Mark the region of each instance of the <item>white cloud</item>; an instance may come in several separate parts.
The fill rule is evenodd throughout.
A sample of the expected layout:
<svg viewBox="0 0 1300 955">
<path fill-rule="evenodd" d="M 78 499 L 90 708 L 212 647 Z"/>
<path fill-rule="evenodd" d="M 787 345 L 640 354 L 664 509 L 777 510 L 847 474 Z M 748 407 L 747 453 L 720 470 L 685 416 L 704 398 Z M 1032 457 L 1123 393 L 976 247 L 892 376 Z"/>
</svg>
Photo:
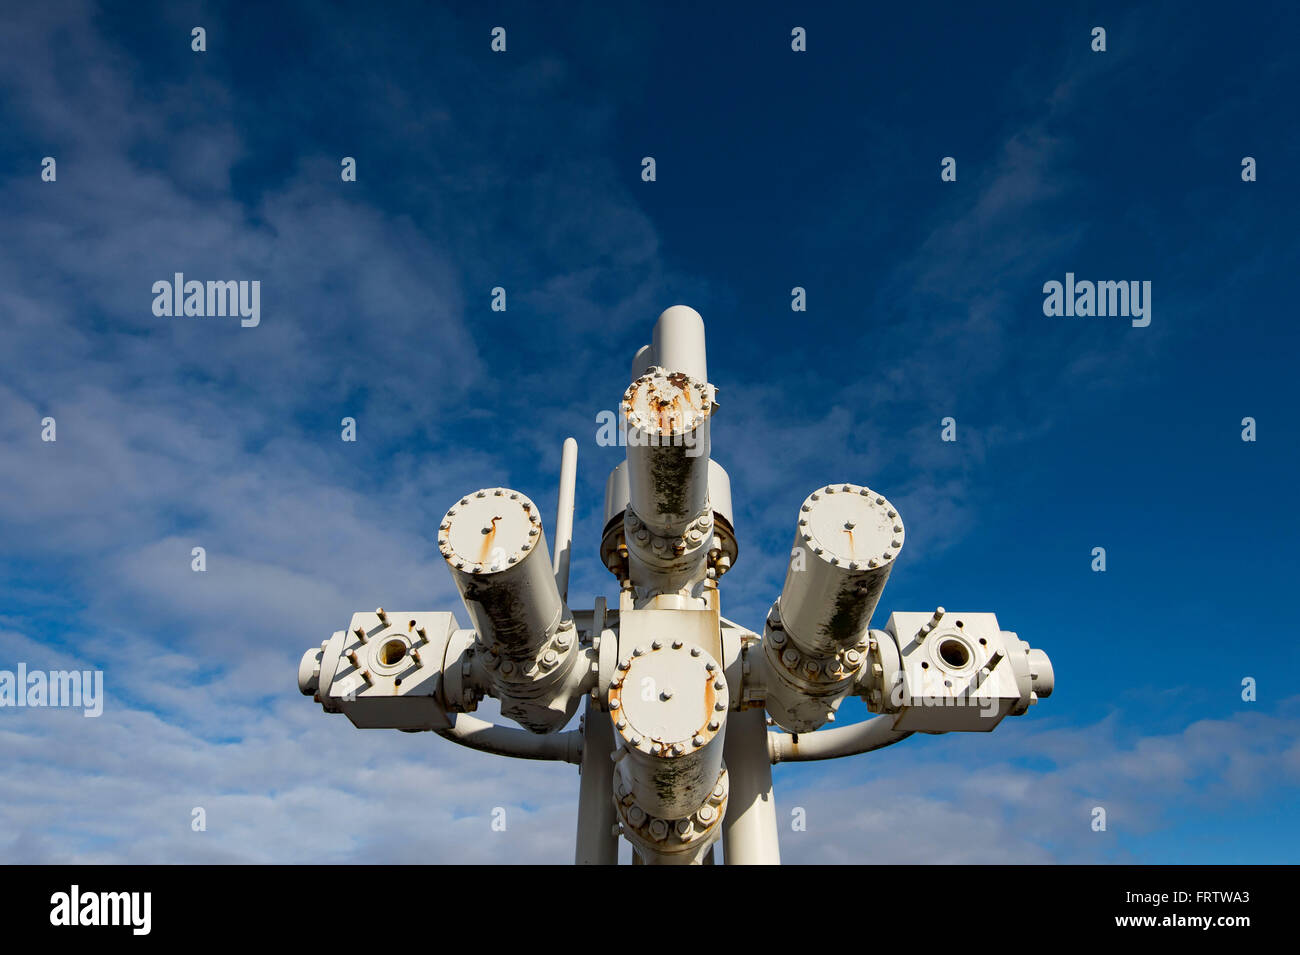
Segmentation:
<svg viewBox="0 0 1300 955">
<path fill-rule="evenodd" d="M 1200 720 L 1177 732 L 1141 735 L 1128 730 L 1121 710 L 1092 725 L 1056 729 L 1041 708 L 1004 722 L 995 735 L 951 734 L 940 737 L 913 736 L 888 749 L 836 764 L 828 773 L 803 765 L 778 766 L 778 818 L 783 822 L 782 851 L 789 862 L 950 863 L 1005 863 L 1149 861 L 1140 838 L 1183 824 L 1186 813 L 1212 819 L 1281 798 L 1300 787 L 1296 740 L 1300 735 L 1300 698 L 1291 698 L 1271 714 L 1244 712 L 1229 719 Z M 807 810 L 807 832 L 791 832 L 788 811 L 797 804 Z M 1093 831 L 1093 808 L 1106 809 L 1107 831 Z"/>
</svg>

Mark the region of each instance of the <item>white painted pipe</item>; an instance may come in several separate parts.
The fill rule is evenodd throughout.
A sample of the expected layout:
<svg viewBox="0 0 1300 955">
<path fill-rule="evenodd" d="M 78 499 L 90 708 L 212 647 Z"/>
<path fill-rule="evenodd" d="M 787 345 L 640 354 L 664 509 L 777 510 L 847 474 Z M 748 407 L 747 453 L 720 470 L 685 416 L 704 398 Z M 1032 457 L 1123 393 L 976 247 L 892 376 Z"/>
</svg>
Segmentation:
<svg viewBox="0 0 1300 955">
<path fill-rule="evenodd" d="M 708 383 L 705 332 L 703 319 L 697 311 L 685 305 L 675 305 L 661 313 L 654 328 L 652 350 L 655 363 L 670 373 L 680 372 L 701 383 Z"/>
<path fill-rule="evenodd" d="M 833 484 L 812 493 L 802 504 L 788 568 L 779 603 L 780 618 L 788 634 L 802 652 L 822 658 L 864 643 L 870 621 L 905 537 L 900 516 L 887 499 L 866 487 L 853 484 Z"/>
<path fill-rule="evenodd" d="M 635 380 L 640 377 L 656 364 L 653 346 L 644 344 L 636 353 L 631 368 L 631 375 L 630 380 Z"/>
<path fill-rule="evenodd" d="M 470 748 L 498 755 L 527 759 L 559 761 L 575 764 L 581 763 L 582 747 L 582 736 L 575 731 L 543 735 L 516 728 L 501 726 L 462 714 L 454 714 L 452 728 L 434 731 L 440 736 Z"/>
<path fill-rule="evenodd" d="M 678 536 L 700 516 L 709 498 L 709 420 L 712 413 L 712 396 L 701 380 L 684 378 L 675 373 L 657 373 L 634 382 L 625 393 L 621 408 L 627 424 L 627 475 L 631 508 L 653 533 L 669 538 Z"/>
<path fill-rule="evenodd" d="M 564 605 L 558 589 L 538 510 L 527 496 L 507 488 L 488 488 L 469 494 L 448 510 L 439 528 L 439 547 L 481 642 L 508 657 L 530 660 L 554 635 L 561 621 Z"/>
<path fill-rule="evenodd" d="M 894 716 L 878 716 L 860 723 L 802 734 L 796 736 L 780 733 L 767 733 L 767 742 L 771 762 L 813 761 L 857 755 L 885 747 L 909 737 L 913 733 L 893 730 Z"/>
<path fill-rule="evenodd" d="M 563 443 L 558 495 L 554 555 L 554 573 L 561 600 L 567 599 L 573 529 L 576 483 L 577 441 L 569 436 Z"/>
<path fill-rule="evenodd" d="M 778 834 L 765 713 L 760 709 L 732 711 L 727 720 L 724 756 L 729 778 L 730 791 L 722 833 L 724 860 L 727 865 L 775 865 L 780 863 Z"/>
<path fill-rule="evenodd" d="M 617 820 L 612 796 L 614 767 L 611 757 L 613 750 L 613 729 L 610 718 L 588 701 L 584 721 L 584 735 L 581 765 L 575 865 L 618 865 L 618 838 L 614 830 Z"/>
<path fill-rule="evenodd" d="M 618 464 L 609 474 L 606 485 L 604 511 L 604 523 L 608 524 L 610 520 L 624 511 L 629 503 L 630 495 L 626 460 Z"/>
</svg>

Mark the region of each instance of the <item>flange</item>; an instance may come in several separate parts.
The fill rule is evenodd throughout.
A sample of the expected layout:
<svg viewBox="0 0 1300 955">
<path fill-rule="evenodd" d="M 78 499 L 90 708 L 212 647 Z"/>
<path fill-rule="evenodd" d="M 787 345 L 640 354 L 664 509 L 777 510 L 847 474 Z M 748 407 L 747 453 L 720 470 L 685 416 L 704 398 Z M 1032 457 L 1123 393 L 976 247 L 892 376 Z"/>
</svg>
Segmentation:
<svg viewBox="0 0 1300 955">
<path fill-rule="evenodd" d="M 454 569 L 473 574 L 501 571 L 521 561 L 542 540 L 542 525 L 536 508 L 531 500 L 519 492 L 503 488 L 483 489 L 462 499 L 448 510 L 440 525 L 438 538 L 440 553 Z"/>
<path fill-rule="evenodd" d="M 656 640 L 650 645 L 635 648 L 631 654 L 620 661 L 607 701 L 616 728 L 629 747 L 653 756 L 672 757 L 682 756 L 706 747 L 721 730 L 728 705 L 728 690 L 723 670 L 712 656 L 697 646 L 689 646 L 678 640 L 666 644 Z"/>
</svg>

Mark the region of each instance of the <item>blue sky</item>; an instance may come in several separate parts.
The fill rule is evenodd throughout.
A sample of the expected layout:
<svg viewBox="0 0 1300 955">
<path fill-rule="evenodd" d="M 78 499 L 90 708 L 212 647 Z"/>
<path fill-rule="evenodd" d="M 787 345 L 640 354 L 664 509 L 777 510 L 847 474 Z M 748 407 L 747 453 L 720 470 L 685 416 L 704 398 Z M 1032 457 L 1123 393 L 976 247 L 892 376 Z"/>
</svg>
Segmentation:
<svg viewBox="0 0 1300 955">
<path fill-rule="evenodd" d="M 493 760 L 426 734 L 360 733 L 296 693 L 297 658 L 364 608 L 461 609 L 433 542 L 437 520 L 455 497 L 480 486 L 512 485 L 551 509 L 562 438 L 581 444 L 572 600 L 616 589 L 597 559 L 604 480 L 620 452 L 596 445 L 597 415 L 621 396 L 632 355 L 668 304 L 692 304 L 707 320 L 710 376 L 722 391 L 713 454 L 731 473 L 742 555 L 723 586 L 723 613 L 754 627 L 779 590 L 799 501 L 827 481 L 865 482 L 899 505 L 909 536 L 879 610 L 987 609 L 1054 661 L 1057 693 L 993 733 L 919 738 L 850 762 L 777 767 L 778 818 L 805 807 L 808 831 L 781 833 L 787 861 L 1295 862 L 1300 715 L 1287 601 L 1297 569 L 1295 322 L 1297 13 L 1291 5 L 1047 4 L 700 8 L 696 5 L 334 5 L 130 4 L 8 4 L 0 24 L 0 666 L 103 668 L 109 701 L 99 720 L 68 711 L 0 709 L 0 858 L 13 861 L 569 861 L 578 781 L 571 767 Z M 151 284 L 174 274 L 262 281 L 262 324 L 153 316 Z M 1042 285 L 1070 273 L 1094 280 L 1151 280 L 1152 322 L 1044 316 Z M 395 832 L 364 823 L 371 815 L 417 805 L 423 824 Z M 357 418 L 359 442 L 339 441 L 341 417 Z M 340 157 L 357 157 L 358 182 L 340 181 Z M 487 828 L 495 806 L 510 810 L 507 833 Z M 191 547 L 207 548 L 208 572 L 190 572 Z M 790 51 L 791 27 L 807 28 L 808 52 Z M 791 287 L 807 288 L 807 313 L 790 311 Z M 957 182 L 940 182 L 941 157 L 956 157 Z M 492 27 L 507 28 L 507 53 L 489 50 Z M 41 182 L 41 157 L 57 158 L 58 181 Z M 190 51 L 191 27 L 206 27 L 207 52 Z M 1257 159 L 1258 182 L 1241 181 L 1241 157 Z M 57 418 L 58 442 L 40 441 L 44 416 Z M 1108 831 L 1091 831 L 1092 807 L 1108 809 Z M 1107 29 L 1107 52 L 1090 51 L 1092 27 Z M 507 289 L 507 312 L 490 310 L 492 287 Z M 1240 440 L 1244 416 L 1257 419 L 1258 441 Z M 656 158 L 657 181 L 640 180 L 642 157 Z M 939 440 L 945 416 L 956 418 L 958 441 Z M 1089 569 L 1096 546 L 1107 548 L 1106 573 Z M 1258 680 L 1257 701 L 1241 700 L 1242 678 Z M 190 830 L 194 806 L 206 809 L 207 831 Z"/>
</svg>

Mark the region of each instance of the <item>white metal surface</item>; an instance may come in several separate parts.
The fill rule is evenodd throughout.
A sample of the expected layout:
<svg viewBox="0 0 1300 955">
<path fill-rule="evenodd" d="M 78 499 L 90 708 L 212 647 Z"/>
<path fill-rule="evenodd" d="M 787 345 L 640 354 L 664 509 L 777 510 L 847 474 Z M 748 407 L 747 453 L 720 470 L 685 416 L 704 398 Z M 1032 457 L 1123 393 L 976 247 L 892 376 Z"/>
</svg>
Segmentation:
<svg viewBox="0 0 1300 955">
<path fill-rule="evenodd" d="M 579 795 L 575 863 L 582 865 L 617 865 L 618 839 L 615 829 L 617 822 L 613 796 L 614 780 L 614 766 L 611 758 L 614 752 L 614 738 L 611 723 L 604 713 L 589 700 L 583 720 L 582 752 L 580 768 Z"/>
<path fill-rule="evenodd" d="M 577 443 L 572 437 L 565 439 L 563 446 L 559 485 L 555 537 L 554 574 L 561 600 L 567 599 L 571 554 L 576 485 Z"/>
<path fill-rule="evenodd" d="M 911 735 L 910 731 L 900 731 L 894 728 L 894 720 L 888 717 L 880 716 L 853 725 L 822 730 L 815 733 L 796 735 L 772 732 L 766 734 L 769 757 L 772 763 L 823 760 L 858 755 L 891 745 Z"/>
<path fill-rule="evenodd" d="M 707 508 L 709 487 L 709 419 L 712 412 L 712 397 L 706 383 L 655 368 L 631 384 L 624 396 L 622 410 L 627 422 L 627 456 L 630 505 L 652 532 L 665 537 L 678 535 Z"/>
<path fill-rule="evenodd" d="M 531 654 L 556 631 L 563 609 L 538 512 L 530 498 L 506 488 L 490 488 L 471 493 L 449 509 L 439 529 L 439 547 L 470 615 L 471 624 L 484 644 L 509 657 Z"/>
<path fill-rule="evenodd" d="M 719 663 L 700 647 L 675 638 L 668 643 L 638 644 L 619 664 L 619 670 L 607 700 L 618 743 L 617 770 L 639 806 L 649 814 L 668 819 L 682 818 L 697 810 L 714 786 L 722 769 L 724 715 L 729 705 L 725 679 Z"/>
<path fill-rule="evenodd" d="M 727 865 L 779 864 L 780 858 L 775 799 L 773 791 L 771 764 L 764 714 L 760 708 L 734 712 L 729 718 L 725 757 L 731 776 L 732 792 L 722 835 L 724 860 Z"/>
<path fill-rule="evenodd" d="M 922 732 L 987 731 L 1053 693 L 1055 675 L 1046 654 L 1002 629 L 992 613 L 893 613 L 882 630 L 869 627 L 904 538 L 902 519 L 887 498 L 858 483 L 825 485 L 804 500 L 782 590 L 757 631 L 722 618 L 720 582 L 739 554 L 729 476 L 711 457 L 710 422 L 719 405 L 707 375 L 703 321 L 693 309 L 676 305 L 660 315 L 651 344 L 638 351 L 621 407 L 627 423 L 627 458 L 607 479 L 600 557 L 620 583 L 617 611 L 598 596 L 592 609 L 570 612 L 567 601 L 576 478 L 576 441 L 563 444 L 553 564 L 537 509 L 524 494 L 504 488 L 480 489 L 451 506 L 438 531 L 439 547 L 471 619 L 463 630 L 450 613 L 363 613 L 301 658 L 298 685 L 328 712 L 344 712 L 356 726 L 427 730 L 486 753 L 580 764 L 576 862 L 615 863 L 619 833 L 633 846 L 635 861 L 656 864 L 708 864 L 720 839 L 727 864 L 777 863 L 780 857 L 771 764 L 859 755 Z M 860 696 L 877 717 L 853 726 L 824 729 L 848 696 Z M 524 728 L 498 726 L 467 716 L 486 695 L 499 700 L 502 715 Z M 587 707 L 579 731 L 563 730 L 584 699 Z M 786 732 L 768 732 L 768 716 Z"/>
<path fill-rule="evenodd" d="M 932 613 L 892 613 L 884 632 L 877 635 L 875 659 L 883 666 L 879 681 L 883 699 L 872 708 L 895 715 L 894 728 L 903 731 L 991 731 L 1006 715 L 1020 715 L 1054 689 L 1054 675 L 1047 656 L 1019 639 L 1016 634 L 1003 631 L 993 613 L 950 612 L 941 607 Z M 879 647 L 890 640 L 898 652 L 885 657 L 879 653 Z"/>
<path fill-rule="evenodd" d="M 697 311 L 688 306 L 677 305 L 666 309 L 659 317 L 653 330 L 652 347 L 655 363 L 671 372 L 684 374 L 700 382 L 707 382 L 706 337 L 703 319 Z"/>
<path fill-rule="evenodd" d="M 803 653 L 826 655 L 859 644 L 866 635 L 870 620 L 904 540 L 903 522 L 894 507 L 881 495 L 864 486 L 846 483 L 826 486 L 812 493 L 801 506 L 791 558 L 779 603 L 779 614 L 789 637 Z"/>
</svg>

